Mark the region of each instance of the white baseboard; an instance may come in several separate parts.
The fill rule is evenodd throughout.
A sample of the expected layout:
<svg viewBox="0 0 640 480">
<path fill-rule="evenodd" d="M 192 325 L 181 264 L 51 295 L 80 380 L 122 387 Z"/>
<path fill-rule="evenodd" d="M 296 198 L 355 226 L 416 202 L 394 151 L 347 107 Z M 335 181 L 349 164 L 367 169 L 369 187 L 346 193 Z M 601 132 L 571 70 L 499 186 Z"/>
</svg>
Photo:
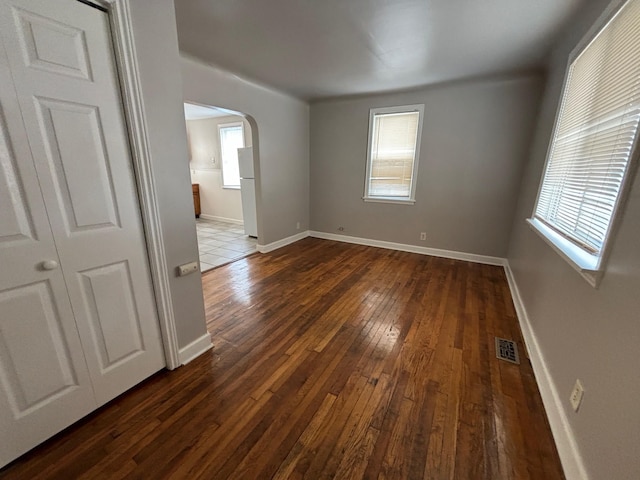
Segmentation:
<svg viewBox="0 0 640 480">
<path fill-rule="evenodd" d="M 256 249 L 261 253 L 268 253 L 275 250 L 291 244 L 309 236 L 309 231 L 304 231 L 289 237 L 264 245 L 258 244 Z"/>
<path fill-rule="evenodd" d="M 461 252 L 423 247 L 413 245 L 390 242 L 336 234 L 314 231 L 308 232 L 311 237 L 362 245 L 415 253 L 433 256 L 467 261 L 484 264 L 503 266 L 506 260 L 504 258 L 473 254 Z"/>
<path fill-rule="evenodd" d="M 179 349 L 179 360 L 181 365 L 184 365 L 195 359 L 197 357 L 212 348 L 211 338 L 209 333 L 206 334 L 198 338 L 184 347 Z"/>
<path fill-rule="evenodd" d="M 524 304 L 508 261 L 506 261 L 504 266 L 507 279 L 525 343 L 528 350 L 533 370 L 545 408 L 547 416 L 567 480 L 588 480 L 588 476 L 565 411 L 560 397 L 551 376 L 530 321 Z"/>
<path fill-rule="evenodd" d="M 200 218 L 206 220 L 220 221 L 222 222 L 235 224 L 240 225 L 244 225 L 244 224 L 243 220 L 240 220 L 236 219 L 217 216 L 205 214 L 200 214 Z"/>
<path fill-rule="evenodd" d="M 473 254 L 461 252 L 430 248 L 384 241 L 328 233 L 315 231 L 305 231 L 300 233 L 266 245 L 257 245 L 258 252 L 267 253 L 298 241 L 309 236 L 317 238 L 362 245 L 395 250 L 434 256 L 491 265 L 504 266 L 506 261 L 504 258 Z"/>
</svg>

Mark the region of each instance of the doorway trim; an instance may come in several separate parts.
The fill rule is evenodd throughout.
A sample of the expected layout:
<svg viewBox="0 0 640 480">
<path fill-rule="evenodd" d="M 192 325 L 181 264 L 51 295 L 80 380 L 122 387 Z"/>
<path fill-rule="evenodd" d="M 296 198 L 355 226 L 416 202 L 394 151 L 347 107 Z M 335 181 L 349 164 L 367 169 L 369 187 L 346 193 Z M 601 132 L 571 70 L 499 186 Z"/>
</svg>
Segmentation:
<svg viewBox="0 0 640 480">
<path fill-rule="evenodd" d="M 142 94 L 130 13 L 130 0 L 93 0 L 95 4 L 107 8 L 114 46 L 115 62 L 117 67 L 125 119 L 127 127 L 137 190 L 146 242 L 149 265 L 167 369 L 173 370 L 181 365 L 173 304 L 171 295 L 168 264 L 166 256 L 157 199 L 157 189 L 152 167 L 150 149 L 142 98 Z"/>
</svg>

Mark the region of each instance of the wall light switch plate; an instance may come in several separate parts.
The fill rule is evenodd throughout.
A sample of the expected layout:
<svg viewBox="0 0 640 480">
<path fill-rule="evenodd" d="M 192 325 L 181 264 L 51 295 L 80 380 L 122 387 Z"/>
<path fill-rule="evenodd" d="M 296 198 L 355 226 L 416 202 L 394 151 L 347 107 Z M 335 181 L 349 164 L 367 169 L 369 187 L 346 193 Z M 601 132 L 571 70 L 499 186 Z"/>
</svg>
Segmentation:
<svg viewBox="0 0 640 480">
<path fill-rule="evenodd" d="M 196 262 L 193 262 L 189 263 L 178 266 L 178 276 L 184 276 L 198 271 L 198 263 Z"/>
<path fill-rule="evenodd" d="M 577 379 L 570 396 L 570 402 L 573 410 L 577 412 L 579 408 L 583 398 L 584 392 L 584 388 L 580 380 Z"/>
</svg>

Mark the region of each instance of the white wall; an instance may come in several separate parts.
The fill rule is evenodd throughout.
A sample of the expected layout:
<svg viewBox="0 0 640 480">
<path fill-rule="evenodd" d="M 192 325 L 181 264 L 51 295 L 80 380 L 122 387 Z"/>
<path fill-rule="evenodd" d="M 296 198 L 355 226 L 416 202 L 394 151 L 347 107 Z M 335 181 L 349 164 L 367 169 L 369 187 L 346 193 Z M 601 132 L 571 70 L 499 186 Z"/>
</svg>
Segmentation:
<svg viewBox="0 0 640 480">
<path fill-rule="evenodd" d="M 594 0 L 583 8 L 554 50 L 549 69 L 549 78 L 527 168 L 522 183 L 509 252 L 509 259 L 529 320 L 548 370 L 549 378 L 537 372 L 540 385 L 549 382 L 559 395 L 560 405 L 545 401 L 550 418 L 566 415 L 568 432 L 577 445 L 577 457 L 565 456 L 563 463 L 570 466 L 572 459 L 583 462 L 588 479 L 640 479 L 640 312 L 640 177 L 636 174 L 619 230 L 615 236 L 605 275 L 598 290 L 593 288 L 524 223 L 532 212 L 560 97 L 569 53 L 608 4 L 610 0 Z M 569 395 L 576 379 L 580 377 L 585 388 L 584 400 L 578 413 L 573 412 L 569 403 Z M 584 479 L 579 467 L 566 470 L 568 479 Z M 560 440 L 565 426 L 556 424 Z M 571 453 L 570 442 L 562 442 L 561 449 L 568 446 Z"/>
<path fill-rule="evenodd" d="M 413 91 L 316 102 L 311 107 L 311 206 L 312 230 L 481 255 L 505 257 L 517 195 L 517 191 L 526 159 L 542 87 L 542 78 L 537 75 L 524 76 L 509 76 L 434 86 Z M 403 105 L 420 104 L 425 105 L 415 205 L 369 203 L 362 201 L 365 179 L 369 112 L 371 108 Z M 427 241 L 420 241 L 420 232 L 426 232 Z"/>
<path fill-rule="evenodd" d="M 309 228 L 309 106 L 300 100 L 242 79 L 234 74 L 183 56 L 181 63 L 184 102 L 215 106 L 247 114 L 252 129 L 254 155 L 258 160 L 256 171 L 256 198 L 258 218 L 258 242 L 265 245 L 299 233 L 295 224 L 300 221 L 300 232 Z"/>
<path fill-rule="evenodd" d="M 240 189 L 223 188 L 222 183 L 222 174 L 220 169 L 191 169 L 191 180 L 193 184 L 199 184 L 200 192 L 201 213 L 200 218 L 204 219 L 226 221 L 241 224 L 243 223 L 243 216 Z"/>
<path fill-rule="evenodd" d="M 190 146 L 190 159 L 191 179 L 192 183 L 198 183 L 200 187 L 201 218 L 212 218 L 242 223 L 243 219 L 241 195 L 239 189 L 224 188 L 222 182 L 221 153 L 218 128 L 220 124 L 242 121 L 244 126 L 245 144 L 248 147 L 252 145 L 251 127 L 246 120 L 238 116 L 227 116 L 206 119 L 188 120 L 187 125 L 188 138 Z"/>
<path fill-rule="evenodd" d="M 187 146 L 174 6 L 173 0 L 137 0 L 131 2 L 131 17 L 139 70 L 143 105 L 147 126 L 148 144 L 152 161 L 153 174 L 157 188 L 159 211 L 165 250 L 171 277 L 170 286 L 177 331 L 179 346 L 183 347 L 206 333 L 201 277 L 197 275 L 177 277 L 174 270 L 178 265 L 198 260 L 198 254 L 188 162 Z"/>
</svg>

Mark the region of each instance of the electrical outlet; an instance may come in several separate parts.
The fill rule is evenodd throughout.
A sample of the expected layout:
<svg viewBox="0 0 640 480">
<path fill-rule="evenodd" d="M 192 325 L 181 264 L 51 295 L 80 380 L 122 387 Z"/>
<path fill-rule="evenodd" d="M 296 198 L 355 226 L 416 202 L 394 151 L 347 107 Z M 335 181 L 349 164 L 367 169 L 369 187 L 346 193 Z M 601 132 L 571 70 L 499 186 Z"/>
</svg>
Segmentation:
<svg viewBox="0 0 640 480">
<path fill-rule="evenodd" d="M 420 240 L 426 240 L 426 232 L 421 232 L 420 235 Z"/>
<path fill-rule="evenodd" d="M 574 386 L 570 396 L 570 402 L 573 410 L 577 412 L 581 404 L 583 398 L 584 392 L 584 388 L 580 380 L 577 379 Z"/>
<path fill-rule="evenodd" d="M 300 222 L 297 222 L 296 225 L 296 229 L 299 230 L 300 228 Z"/>
</svg>

